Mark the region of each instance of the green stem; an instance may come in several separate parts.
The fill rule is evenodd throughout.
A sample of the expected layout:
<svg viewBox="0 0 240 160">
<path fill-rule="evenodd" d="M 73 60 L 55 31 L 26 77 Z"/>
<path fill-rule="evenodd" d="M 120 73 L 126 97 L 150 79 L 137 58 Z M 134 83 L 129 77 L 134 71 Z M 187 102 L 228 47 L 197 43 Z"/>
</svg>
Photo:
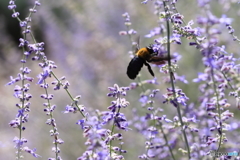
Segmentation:
<svg viewBox="0 0 240 160">
<path fill-rule="evenodd" d="M 58 154 L 58 145 L 57 144 L 59 143 L 56 142 L 57 138 L 56 136 L 58 135 L 55 135 L 56 131 L 55 127 L 57 126 L 54 127 L 52 124 L 51 127 L 52 125 L 52 129 L 54 133 L 54 143 L 55 141 L 54 145 L 55 149 L 55 153 L 56 155 L 55 156 L 57 160 Z M 51 107 L 50 101 L 51 100 L 47 99 L 48 105 L 49 110 Z M 47 98 L 49 94 L 48 93 L 47 88 L 45 88 L 45 91 Z M 53 119 L 53 114 L 51 111 L 50 114 L 51 119 Z M 44 79 L 44 84 L 46 84 L 46 82 Z"/>
<path fill-rule="evenodd" d="M 174 81 L 173 72 L 171 67 L 171 63 L 170 46 L 170 27 L 168 17 L 169 17 L 167 12 L 168 12 L 167 8 L 166 3 L 167 2 L 163 1 L 165 13 L 166 13 L 167 32 L 167 44 L 168 60 L 168 68 L 170 76 L 172 91 L 173 89 L 173 96 L 175 102 L 176 98 L 177 100 L 176 95 L 174 83 Z M 190 150 L 189 146 L 188 141 L 184 127 L 184 123 L 183 122 L 181 113 L 179 104 L 176 100 L 177 108 L 176 106 L 177 110 L 177 111 L 181 126 L 181 130 L 183 134 L 186 146 L 188 152 L 188 156 L 189 160 L 191 158 L 190 154 Z"/>
<path fill-rule="evenodd" d="M 117 111 L 115 116 L 114 119 L 113 125 L 111 131 L 111 132 L 110 136 L 111 134 L 111 138 L 114 132 L 115 125 L 115 121 L 116 117 L 119 113 L 120 112 L 120 108 L 118 108 L 118 111 Z M 112 148 L 111 150 L 112 146 L 112 140 L 110 140 L 110 144 L 109 148 L 110 152 L 110 159 L 112 156 Z M 120 93 L 118 93 L 117 96 L 117 102 L 119 98 L 120 100 Z"/>
<path fill-rule="evenodd" d="M 53 77 L 57 80 L 59 84 L 63 86 L 63 84 L 61 82 L 53 72 L 51 70 L 51 75 L 53 75 Z M 75 102 L 74 98 L 72 96 L 67 88 L 65 90 L 69 96 L 72 101 Z M 81 110 L 78 104 L 76 103 L 74 103 L 75 105 L 78 109 L 82 116 L 85 118 L 85 116 Z"/>
<path fill-rule="evenodd" d="M 165 133 L 164 132 L 161 121 L 160 123 L 160 127 L 161 131 L 163 134 L 163 136 L 167 146 L 168 146 L 169 150 L 173 160 L 175 160 L 175 159 L 171 146 L 169 145 L 167 137 Z"/>
<path fill-rule="evenodd" d="M 216 94 L 216 98 L 217 102 L 216 102 L 218 113 L 219 118 L 219 122 L 218 122 L 220 126 L 220 131 L 219 135 L 220 133 L 220 138 L 217 150 L 216 151 L 217 154 L 221 146 L 222 138 L 222 127 L 221 116 L 221 112 L 219 102 L 219 95 L 217 90 L 216 83 L 214 76 L 214 71 L 213 67 L 209 66 L 211 67 L 211 75 L 213 83 L 214 93 Z M 214 157 L 214 160 L 217 158 L 215 157 Z M 210 48 L 209 51 L 210 52 L 211 52 Z"/>
<path fill-rule="evenodd" d="M 221 72 L 226 80 L 228 85 L 229 85 L 232 90 L 233 92 L 234 90 L 234 89 L 230 82 L 229 81 L 225 73 L 223 72 Z"/>
<path fill-rule="evenodd" d="M 22 115 L 20 115 L 19 133 L 19 139 L 21 142 L 22 136 Z M 22 107 L 19 109 L 24 109 L 25 99 L 24 101 L 25 94 L 23 90 L 22 92 Z M 21 158 L 20 151 L 21 153 L 21 149 L 22 148 L 18 147 L 18 150 L 17 157 L 15 158 L 19 159 Z M 25 82 L 24 78 L 22 80 L 22 87 L 24 87 Z M 16 17 L 19 23 L 22 22 L 20 18 L 18 17 Z M 26 33 L 23 34 L 23 39 L 26 40 Z M 23 54 L 22 57 L 23 60 L 26 60 L 26 56 Z M 24 54 L 25 50 L 24 45 L 22 46 L 22 50 Z M 32 14 L 32 12 L 30 12 L 28 16 L 28 18 L 30 18 Z M 22 67 L 24 70 L 25 64 L 25 63 L 22 63 Z M 29 22 L 27 22 L 25 29 L 26 31 Z M 13 9 L 13 13 L 16 13 L 16 11 L 17 10 Z M 36 5 L 34 5 L 33 9 L 37 8 L 36 7 Z M 22 76 L 24 77 L 24 73 L 22 73 Z"/>
</svg>

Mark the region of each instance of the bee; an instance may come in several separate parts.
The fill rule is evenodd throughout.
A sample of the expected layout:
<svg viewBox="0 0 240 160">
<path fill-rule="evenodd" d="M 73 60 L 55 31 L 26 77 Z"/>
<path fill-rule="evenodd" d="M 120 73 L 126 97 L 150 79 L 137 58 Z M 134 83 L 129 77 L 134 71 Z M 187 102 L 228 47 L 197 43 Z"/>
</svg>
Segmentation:
<svg viewBox="0 0 240 160">
<path fill-rule="evenodd" d="M 165 63 L 165 61 L 169 59 L 167 56 L 163 57 L 158 56 L 158 55 L 153 49 L 153 45 L 149 45 L 149 46 L 144 48 L 138 49 L 135 51 L 135 55 L 131 61 L 130 62 L 127 68 L 127 74 L 130 79 L 135 79 L 137 75 L 138 75 L 140 71 L 143 66 L 143 65 L 147 66 L 148 70 L 153 77 L 154 77 L 154 72 L 153 72 L 149 63 L 160 65 Z"/>
</svg>

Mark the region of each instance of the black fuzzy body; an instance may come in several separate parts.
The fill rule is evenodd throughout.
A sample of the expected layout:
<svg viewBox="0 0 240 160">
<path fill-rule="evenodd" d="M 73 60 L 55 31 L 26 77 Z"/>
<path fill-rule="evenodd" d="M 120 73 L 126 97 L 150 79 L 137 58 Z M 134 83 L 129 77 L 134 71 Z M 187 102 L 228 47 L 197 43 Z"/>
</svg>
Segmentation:
<svg viewBox="0 0 240 160">
<path fill-rule="evenodd" d="M 143 66 L 143 65 L 145 61 L 145 60 L 137 56 L 134 56 L 134 57 L 130 62 L 127 68 L 127 74 L 130 79 L 135 79 L 138 74 Z"/>
<path fill-rule="evenodd" d="M 154 57 L 154 52 L 151 46 L 148 47 L 142 48 L 136 51 L 136 53 L 134 57 L 130 62 L 127 69 L 127 74 L 130 79 L 135 79 L 139 73 L 144 64 L 146 67 L 147 65 L 148 70 L 153 77 L 154 77 L 154 74 L 152 70 L 150 64 L 149 66 L 148 62 L 152 62 L 156 61 L 151 59 Z"/>
<path fill-rule="evenodd" d="M 135 79 L 136 77 L 139 73 L 144 63 L 147 66 L 149 71 L 152 76 L 154 76 L 154 74 L 149 64 L 142 58 L 138 56 L 134 56 L 134 57 L 130 62 L 127 69 L 127 74 L 130 79 Z"/>
</svg>

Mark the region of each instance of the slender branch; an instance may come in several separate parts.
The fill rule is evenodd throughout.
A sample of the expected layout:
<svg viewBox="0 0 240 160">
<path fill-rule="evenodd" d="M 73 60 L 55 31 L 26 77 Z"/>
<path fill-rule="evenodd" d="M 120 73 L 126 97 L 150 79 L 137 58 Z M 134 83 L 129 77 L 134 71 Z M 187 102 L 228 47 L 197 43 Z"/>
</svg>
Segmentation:
<svg viewBox="0 0 240 160">
<path fill-rule="evenodd" d="M 183 122 L 181 113 L 179 103 L 177 101 L 175 89 L 174 83 L 174 79 L 173 72 L 171 66 L 171 61 L 170 44 L 170 30 L 169 19 L 167 7 L 165 1 L 163 1 L 165 13 L 166 13 L 167 32 L 167 44 L 168 60 L 168 69 L 170 74 L 168 75 L 170 75 L 171 85 L 173 92 L 173 96 L 174 100 L 177 105 L 177 111 L 178 115 L 181 125 L 181 130 L 183 134 L 186 146 L 188 152 L 188 156 L 189 160 L 191 158 L 190 154 L 190 150 L 189 146 L 188 141 L 184 127 L 184 123 Z"/>
<path fill-rule="evenodd" d="M 81 114 L 84 118 L 86 117 L 82 111 L 81 110 L 78 104 L 76 103 L 74 103 L 75 105 L 78 109 Z M 51 70 L 51 73 L 58 82 L 59 84 L 63 86 L 63 84 L 61 82 L 53 72 Z M 75 102 L 74 98 L 72 96 L 68 90 L 69 89 L 65 89 L 70 98 L 73 102 Z"/>
<path fill-rule="evenodd" d="M 171 147 L 168 142 L 168 139 L 165 133 L 164 132 L 161 121 L 160 123 L 160 127 L 161 131 L 163 134 L 163 136 L 167 146 L 168 146 L 169 150 L 173 160 L 175 160 L 175 158 Z"/>
</svg>

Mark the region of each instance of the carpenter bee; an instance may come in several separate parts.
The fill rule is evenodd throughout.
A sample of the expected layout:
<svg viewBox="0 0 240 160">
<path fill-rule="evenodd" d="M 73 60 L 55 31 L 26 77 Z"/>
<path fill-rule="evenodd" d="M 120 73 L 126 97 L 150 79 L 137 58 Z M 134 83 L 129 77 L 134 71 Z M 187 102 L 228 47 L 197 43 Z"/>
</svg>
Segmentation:
<svg viewBox="0 0 240 160">
<path fill-rule="evenodd" d="M 143 66 L 143 65 L 147 66 L 148 70 L 153 77 L 154 77 L 154 72 L 153 72 L 149 63 L 160 65 L 165 63 L 165 61 L 169 59 L 167 56 L 163 57 L 158 56 L 158 53 L 154 52 L 153 47 L 153 45 L 151 45 L 149 46 L 144 48 L 138 49 L 138 46 L 137 49 L 135 52 L 135 55 L 133 59 L 130 62 L 127 68 L 127 74 L 130 79 L 135 79 L 138 74 Z"/>
</svg>

